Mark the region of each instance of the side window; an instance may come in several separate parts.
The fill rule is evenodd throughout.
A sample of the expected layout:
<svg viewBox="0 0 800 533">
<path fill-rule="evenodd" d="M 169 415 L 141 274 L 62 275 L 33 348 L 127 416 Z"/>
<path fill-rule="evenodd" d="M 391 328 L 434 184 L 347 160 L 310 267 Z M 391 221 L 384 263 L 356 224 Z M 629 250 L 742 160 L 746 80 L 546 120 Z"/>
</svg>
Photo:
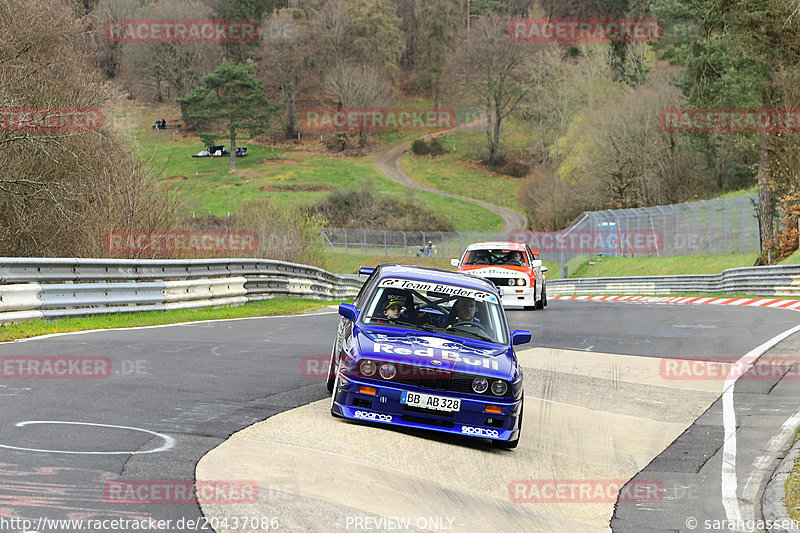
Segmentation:
<svg viewBox="0 0 800 533">
<path fill-rule="evenodd" d="M 359 292 L 354 301 L 355 306 L 360 309 L 361 306 L 366 295 L 370 294 L 378 273 L 378 267 L 369 276 L 362 286 Z"/>
</svg>

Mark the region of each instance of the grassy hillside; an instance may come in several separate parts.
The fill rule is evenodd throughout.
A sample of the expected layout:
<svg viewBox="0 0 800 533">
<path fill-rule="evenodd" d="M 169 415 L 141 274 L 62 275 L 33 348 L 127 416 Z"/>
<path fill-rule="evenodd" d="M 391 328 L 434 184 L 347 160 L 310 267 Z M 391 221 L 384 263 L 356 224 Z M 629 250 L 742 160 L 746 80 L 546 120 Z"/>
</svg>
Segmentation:
<svg viewBox="0 0 800 533">
<path fill-rule="evenodd" d="M 609 257 L 593 264 L 585 263 L 570 274 L 570 277 L 600 277 L 633 276 L 673 275 L 686 274 L 717 274 L 729 268 L 753 266 L 758 254 L 737 254 L 714 256 L 702 255 L 669 257 L 663 258 L 657 257 L 651 258 Z"/>
<path fill-rule="evenodd" d="M 204 147 L 200 140 L 174 129 L 153 130 L 151 126 L 157 119 L 165 118 L 170 125 L 180 120 L 178 107 L 144 108 L 128 105 L 116 111 L 115 121 L 139 148 L 142 157 L 152 157 L 153 165 L 171 189 L 175 191 L 183 203 L 186 216 L 212 213 L 220 216 L 237 212 L 247 200 L 268 196 L 281 205 L 288 206 L 318 201 L 334 189 L 365 185 L 378 192 L 404 196 L 412 194 L 426 205 L 450 218 L 459 231 L 502 231 L 503 223 L 500 217 L 471 203 L 444 198 L 432 193 L 414 192 L 388 179 L 376 170 L 374 156 L 358 157 L 333 157 L 323 153 L 319 142 L 277 148 L 254 143 L 247 138 L 237 139 L 237 145 L 248 147 L 248 158 L 237 158 L 237 170 L 230 173 L 228 158 L 191 158 Z M 406 132 L 380 134 L 388 143 L 399 142 L 417 134 Z M 220 144 L 230 144 L 223 140 Z"/>
</svg>

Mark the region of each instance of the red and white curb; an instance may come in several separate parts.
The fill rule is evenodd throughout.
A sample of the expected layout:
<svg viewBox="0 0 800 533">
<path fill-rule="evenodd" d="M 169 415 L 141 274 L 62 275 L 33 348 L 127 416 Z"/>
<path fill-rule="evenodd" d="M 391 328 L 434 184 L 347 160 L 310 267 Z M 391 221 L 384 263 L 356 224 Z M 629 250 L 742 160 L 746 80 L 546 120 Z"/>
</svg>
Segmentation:
<svg viewBox="0 0 800 533">
<path fill-rule="evenodd" d="M 748 306 L 764 307 L 788 309 L 796 309 L 800 308 L 800 300 L 775 299 L 753 298 L 733 298 L 685 297 L 663 297 L 641 296 L 610 296 L 555 296 L 550 298 L 557 300 L 579 300 L 639 303 L 682 304 L 702 304 L 725 305 Z"/>
</svg>

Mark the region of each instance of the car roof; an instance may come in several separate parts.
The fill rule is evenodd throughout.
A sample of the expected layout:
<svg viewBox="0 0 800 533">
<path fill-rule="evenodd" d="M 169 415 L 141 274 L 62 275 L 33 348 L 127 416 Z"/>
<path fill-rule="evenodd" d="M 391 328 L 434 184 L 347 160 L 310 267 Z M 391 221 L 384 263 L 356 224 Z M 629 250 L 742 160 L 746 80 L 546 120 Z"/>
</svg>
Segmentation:
<svg viewBox="0 0 800 533">
<path fill-rule="evenodd" d="M 477 250 L 494 249 L 498 248 L 511 250 L 524 251 L 526 247 L 525 243 L 515 242 L 492 241 L 490 242 L 485 242 L 475 243 L 468 246 L 467 251 Z"/>
<path fill-rule="evenodd" d="M 469 274 L 429 267 L 397 264 L 385 264 L 380 266 L 379 278 L 398 277 L 421 281 L 444 283 L 490 292 L 498 295 L 496 286 L 492 283 L 483 278 Z"/>
</svg>

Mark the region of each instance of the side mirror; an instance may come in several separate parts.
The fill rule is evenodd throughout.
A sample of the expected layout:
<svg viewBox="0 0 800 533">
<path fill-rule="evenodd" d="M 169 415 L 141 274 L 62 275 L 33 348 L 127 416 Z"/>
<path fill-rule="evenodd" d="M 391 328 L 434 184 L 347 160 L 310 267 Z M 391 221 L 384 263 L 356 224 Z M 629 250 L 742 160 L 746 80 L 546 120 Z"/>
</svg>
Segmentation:
<svg viewBox="0 0 800 533">
<path fill-rule="evenodd" d="M 450 262 L 451 265 L 455 267 L 459 267 L 460 261 L 459 259 L 451 259 Z"/>
<path fill-rule="evenodd" d="M 548 271 L 548 267 L 544 266 L 542 266 L 541 269 L 542 272 L 546 272 Z"/>
<path fill-rule="evenodd" d="M 542 267 L 543 263 L 543 261 L 538 259 L 531 261 L 531 266 L 535 268 L 536 267 Z"/>
<path fill-rule="evenodd" d="M 351 321 L 355 322 L 358 316 L 358 309 L 353 304 L 347 303 L 340 303 L 339 308 L 339 314 L 345 318 Z"/>
<path fill-rule="evenodd" d="M 515 330 L 511 335 L 511 345 L 519 345 L 528 343 L 531 341 L 532 335 L 529 330 Z"/>
</svg>

